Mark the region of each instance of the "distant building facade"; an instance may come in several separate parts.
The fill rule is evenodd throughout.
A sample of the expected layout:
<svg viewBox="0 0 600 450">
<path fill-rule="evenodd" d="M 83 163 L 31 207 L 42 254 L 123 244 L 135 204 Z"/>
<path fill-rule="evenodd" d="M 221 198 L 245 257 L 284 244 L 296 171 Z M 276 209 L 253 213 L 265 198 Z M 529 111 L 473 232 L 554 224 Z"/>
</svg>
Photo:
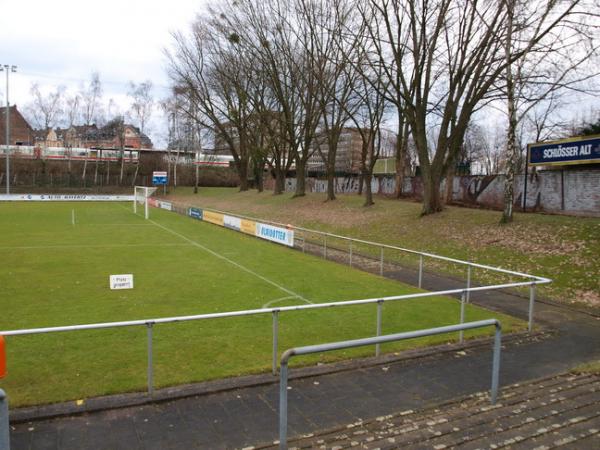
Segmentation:
<svg viewBox="0 0 600 450">
<path fill-rule="evenodd" d="M 335 162 L 335 171 L 339 173 L 356 173 L 360 172 L 361 159 L 362 155 L 362 137 L 360 132 L 357 128 L 347 127 L 341 131 L 337 147 Z M 325 172 L 326 170 L 323 159 L 326 158 L 329 152 L 327 141 L 324 133 L 321 133 L 316 136 L 315 143 L 315 151 L 308 161 L 309 169 L 314 171 Z M 379 159 L 390 158 L 395 157 L 396 134 L 387 130 L 381 130 Z"/>
<path fill-rule="evenodd" d="M 129 124 L 119 125 L 112 122 L 102 127 L 98 128 L 95 124 L 80 126 L 74 126 L 64 129 L 59 129 L 39 130 L 35 132 L 36 136 L 35 145 L 43 147 L 91 148 L 98 149 L 118 149 L 122 148 L 131 150 L 148 149 L 152 149 L 153 145 L 149 137 L 143 133 L 135 126 Z"/>
<path fill-rule="evenodd" d="M 33 129 L 18 110 L 16 105 L 9 107 L 10 140 L 9 145 L 26 146 L 34 145 L 35 133 Z M 2 107 L 0 110 L 0 145 L 6 145 L 6 107 Z"/>
</svg>

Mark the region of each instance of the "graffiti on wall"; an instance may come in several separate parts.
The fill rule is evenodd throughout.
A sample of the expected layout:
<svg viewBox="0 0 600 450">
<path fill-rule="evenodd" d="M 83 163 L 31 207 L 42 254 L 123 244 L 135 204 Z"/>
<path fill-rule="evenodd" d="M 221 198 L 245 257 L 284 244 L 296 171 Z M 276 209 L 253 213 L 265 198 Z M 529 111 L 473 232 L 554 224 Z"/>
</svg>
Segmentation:
<svg viewBox="0 0 600 450">
<path fill-rule="evenodd" d="M 600 170 L 590 170 L 542 171 L 528 175 L 527 181 L 526 206 L 529 211 L 559 212 L 600 216 Z M 473 205 L 496 209 L 503 209 L 505 175 L 492 175 L 490 176 L 465 176 L 455 177 L 453 181 L 452 201 L 461 204 Z M 382 175 L 373 177 L 371 186 L 374 194 L 393 195 L 396 189 L 396 180 L 394 176 Z M 359 189 L 359 176 L 347 176 L 335 178 L 335 193 L 357 193 Z M 402 188 L 402 194 L 409 197 L 422 198 L 423 189 L 421 177 L 405 177 Z M 520 209 L 523 205 L 525 175 L 515 176 L 514 199 L 515 206 Z M 327 191 L 327 179 L 307 178 L 306 183 L 307 192 L 323 193 Z M 291 178 L 286 180 L 286 191 L 295 191 L 296 180 Z M 440 188 L 442 192 L 446 192 L 445 181 Z"/>
</svg>

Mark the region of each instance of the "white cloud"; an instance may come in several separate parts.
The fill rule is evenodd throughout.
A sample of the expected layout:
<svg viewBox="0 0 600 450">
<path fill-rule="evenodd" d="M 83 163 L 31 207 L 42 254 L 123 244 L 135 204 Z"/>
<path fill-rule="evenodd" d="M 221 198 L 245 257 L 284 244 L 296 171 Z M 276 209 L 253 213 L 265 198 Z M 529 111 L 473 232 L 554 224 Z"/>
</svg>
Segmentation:
<svg viewBox="0 0 600 450">
<path fill-rule="evenodd" d="M 167 93 L 168 79 L 165 72 L 164 48 L 171 44 L 170 32 L 181 29 L 186 30 L 202 7 L 203 0 L 144 1 L 140 0 L 106 0 L 99 2 L 68 0 L 43 1 L 37 0 L 4 1 L 0 18 L 0 63 L 18 65 L 18 72 L 10 75 L 10 104 L 24 105 L 30 101 L 29 91 L 32 81 L 48 88 L 62 84 L 72 91 L 77 90 L 82 82 L 88 80 L 92 71 L 99 71 L 103 85 L 105 103 L 110 97 L 119 103 L 122 110 L 126 110 L 128 102 L 126 94 L 129 81 L 139 82 L 149 79 L 154 83 L 154 98 L 163 98 Z M 152 126 L 152 139 L 160 142 L 163 133 L 157 111 Z M 5 98 L 5 82 L 4 73 L 0 73 L 0 90 L 3 102 Z"/>
</svg>

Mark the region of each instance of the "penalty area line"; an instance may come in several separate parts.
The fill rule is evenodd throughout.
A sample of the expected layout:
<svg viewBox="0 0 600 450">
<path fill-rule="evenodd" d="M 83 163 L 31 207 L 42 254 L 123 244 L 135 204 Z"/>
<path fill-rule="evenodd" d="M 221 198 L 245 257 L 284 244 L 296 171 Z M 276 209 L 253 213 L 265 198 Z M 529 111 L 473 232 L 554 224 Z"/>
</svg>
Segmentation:
<svg viewBox="0 0 600 450">
<path fill-rule="evenodd" d="M 290 295 L 291 296 L 286 298 L 297 298 L 310 304 L 313 304 L 309 300 L 296 293 L 273 281 L 236 262 L 216 252 L 193 240 L 173 230 L 150 219 L 147 219 L 158 227 L 184 240 L 192 245 L 205 251 L 212 255 L 229 263 L 241 270 L 246 272 L 277 288 Z"/>
</svg>

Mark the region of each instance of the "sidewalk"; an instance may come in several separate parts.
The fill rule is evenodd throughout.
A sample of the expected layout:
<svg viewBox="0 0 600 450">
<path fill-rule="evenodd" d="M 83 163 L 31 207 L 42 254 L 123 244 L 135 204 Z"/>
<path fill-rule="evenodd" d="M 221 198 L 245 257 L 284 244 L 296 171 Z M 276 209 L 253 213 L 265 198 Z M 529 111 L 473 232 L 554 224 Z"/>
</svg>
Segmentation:
<svg viewBox="0 0 600 450">
<path fill-rule="evenodd" d="M 278 383 L 275 377 L 272 384 L 254 386 L 159 403 L 103 411 L 53 419 L 13 424 L 11 443 L 13 449 L 145 449 L 240 448 L 277 440 Z M 421 408 L 462 396 L 489 389 L 492 359 L 491 342 L 487 345 L 442 354 L 291 380 L 289 398 L 289 436 L 299 435 L 410 409 Z M 582 362 L 600 358 L 600 320 L 587 314 L 550 304 L 536 303 L 536 323 L 554 331 L 543 339 L 508 339 L 502 354 L 500 382 L 501 386 L 532 379 L 559 374 Z M 502 291 L 472 295 L 472 302 L 526 319 L 528 303 L 526 299 Z M 462 282 L 428 274 L 424 281 L 424 289 L 438 289 L 459 286 Z M 414 274 L 406 269 L 385 272 L 390 277 L 412 282 Z"/>
</svg>

